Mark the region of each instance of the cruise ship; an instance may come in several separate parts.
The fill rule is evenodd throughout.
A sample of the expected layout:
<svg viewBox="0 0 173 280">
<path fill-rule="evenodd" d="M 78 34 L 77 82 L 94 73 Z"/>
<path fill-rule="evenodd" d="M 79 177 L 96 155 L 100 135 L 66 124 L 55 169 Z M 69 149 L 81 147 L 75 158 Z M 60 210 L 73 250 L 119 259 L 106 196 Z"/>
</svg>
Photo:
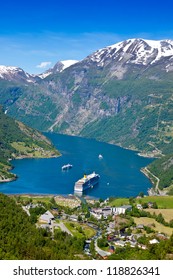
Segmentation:
<svg viewBox="0 0 173 280">
<path fill-rule="evenodd" d="M 88 175 L 84 175 L 84 177 L 80 179 L 75 183 L 74 190 L 76 192 L 80 192 L 80 193 L 84 191 L 89 188 L 91 188 L 98 183 L 100 176 L 94 172 Z"/>
</svg>

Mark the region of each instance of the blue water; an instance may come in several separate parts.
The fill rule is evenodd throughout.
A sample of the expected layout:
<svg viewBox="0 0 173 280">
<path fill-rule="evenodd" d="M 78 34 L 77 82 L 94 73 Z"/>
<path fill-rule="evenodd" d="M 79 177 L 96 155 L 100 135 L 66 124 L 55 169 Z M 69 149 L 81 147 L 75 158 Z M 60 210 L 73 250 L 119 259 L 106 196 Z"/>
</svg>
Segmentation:
<svg viewBox="0 0 173 280">
<path fill-rule="evenodd" d="M 147 158 L 139 157 L 136 152 L 131 151 L 112 145 L 104 143 L 91 139 L 87 139 L 76 137 L 49 133 L 51 134 L 46 134 L 57 148 L 61 152 L 62 156 L 57 158 L 43 159 L 30 159 L 14 160 L 12 163 L 15 167 L 13 171 L 19 178 L 14 182 L 0 184 L 0 192 L 7 194 L 74 194 L 74 184 L 79 178 L 83 177 L 84 173 L 88 174 L 94 171 L 100 175 L 100 183 L 92 189 L 87 190 L 84 194 L 98 198 L 106 198 L 111 196 L 118 197 L 128 197 L 138 195 L 141 190 L 147 195 L 147 190 L 151 185 L 150 181 L 140 172 L 140 168 L 149 164 L 152 160 Z M 70 163 L 74 167 L 68 171 L 62 171 L 61 168 L 63 165 Z M 99 153 L 103 155 L 103 159 L 98 158 Z"/>
</svg>

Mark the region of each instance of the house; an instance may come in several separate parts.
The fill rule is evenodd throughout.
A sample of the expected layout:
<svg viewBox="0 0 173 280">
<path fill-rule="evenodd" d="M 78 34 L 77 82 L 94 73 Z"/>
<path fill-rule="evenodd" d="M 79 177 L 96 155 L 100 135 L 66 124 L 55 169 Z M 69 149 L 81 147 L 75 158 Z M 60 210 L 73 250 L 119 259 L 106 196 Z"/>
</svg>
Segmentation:
<svg viewBox="0 0 173 280">
<path fill-rule="evenodd" d="M 101 219 L 102 217 L 106 218 L 110 215 L 112 215 L 112 208 L 110 207 L 105 207 L 103 208 L 92 208 L 90 212 L 91 216 L 92 215 L 97 219 Z"/>
<path fill-rule="evenodd" d="M 153 202 L 148 202 L 148 206 L 149 208 L 153 208 Z"/>
<path fill-rule="evenodd" d="M 167 240 L 168 238 L 165 234 L 161 233 L 159 233 L 156 235 L 158 239 L 159 238 L 161 240 Z"/>
<path fill-rule="evenodd" d="M 136 227 L 136 229 L 144 229 L 144 225 L 142 224 L 138 224 Z"/>
<path fill-rule="evenodd" d="M 41 223 L 46 223 L 51 224 L 51 222 L 54 218 L 54 217 L 50 211 L 49 210 L 47 211 L 43 214 L 40 216 L 39 221 Z"/>
<path fill-rule="evenodd" d="M 142 210 L 143 208 L 141 204 L 137 204 L 136 206 L 138 210 Z"/>
<path fill-rule="evenodd" d="M 112 215 L 112 208 L 108 207 L 104 207 L 106 208 L 102 208 L 102 215 L 105 217 L 109 217 L 107 216 Z"/>
<path fill-rule="evenodd" d="M 109 252 L 112 253 L 116 252 L 115 251 L 114 245 L 113 247 L 112 244 L 109 248 Z"/>
<path fill-rule="evenodd" d="M 99 220 L 100 219 L 102 218 L 102 214 L 101 209 L 97 209 L 94 208 L 90 211 L 90 215 L 94 216 L 95 218 Z"/>
<path fill-rule="evenodd" d="M 160 242 L 156 239 L 153 239 L 148 242 L 151 244 L 156 244 Z"/>
<path fill-rule="evenodd" d="M 118 207 L 114 207 L 113 209 L 113 213 L 116 215 L 125 214 L 125 213 L 127 210 L 130 211 L 132 210 L 132 206 L 130 205 L 125 205 Z"/>
<path fill-rule="evenodd" d="M 110 242 L 115 240 L 115 236 L 113 235 L 108 235 L 107 238 L 108 241 Z"/>
<path fill-rule="evenodd" d="M 69 218 L 70 220 L 75 222 L 78 221 L 78 216 L 74 215 L 70 215 Z"/>
<path fill-rule="evenodd" d="M 125 242 L 120 240 L 118 240 L 114 242 L 115 245 L 123 247 L 125 246 Z"/>
</svg>

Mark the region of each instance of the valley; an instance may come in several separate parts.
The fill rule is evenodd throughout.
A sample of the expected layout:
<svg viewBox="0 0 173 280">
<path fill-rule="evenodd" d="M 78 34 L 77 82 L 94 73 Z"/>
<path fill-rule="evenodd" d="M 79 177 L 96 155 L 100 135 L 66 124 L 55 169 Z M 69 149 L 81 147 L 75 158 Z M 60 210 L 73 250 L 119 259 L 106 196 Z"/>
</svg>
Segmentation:
<svg viewBox="0 0 173 280">
<path fill-rule="evenodd" d="M 160 179 L 159 188 L 171 187 L 172 179 L 173 129 L 173 93 L 172 89 L 173 67 L 173 42 L 170 40 L 164 40 L 158 41 L 139 39 L 130 39 L 96 51 L 81 61 L 59 62 L 52 68 L 42 75 L 33 75 L 26 73 L 19 68 L 11 67 L 0 67 L 0 101 L 8 115 L 12 116 L 28 125 L 41 131 L 48 131 L 97 139 L 97 140 L 121 146 L 128 149 L 135 150 L 144 155 L 156 158 L 162 158 L 163 163 L 159 172 L 159 177 L 153 169 L 154 164 L 148 167 L 153 174 Z M 165 166 L 168 179 L 166 183 L 164 177 L 163 166 Z M 156 165 L 159 165 L 160 161 L 156 161 Z"/>
<path fill-rule="evenodd" d="M 59 61 L 53 67 L 38 75 L 32 75 L 17 67 L 0 66 L 0 155 L 0 179 L 2 192 L 9 195 L 0 194 L 0 204 L 9 215 L 1 215 L 0 229 L 2 237 L 0 242 L 1 248 L 0 259 L 71 259 L 75 260 L 106 259 L 110 260 L 123 259 L 149 259 L 168 260 L 172 259 L 173 245 L 172 224 L 173 163 L 173 41 L 169 40 L 156 41 L 140 39 L 130 39 L 96 51 L 80 61 Z M 73 192 L 73 183 L 81 176 L 81 172 L 90 172 L 97 168 L 101 174 L 100 186 L 92 189 L 91 194 L 101 199 L 91 198 L 89 191 L 84 199 L 68 194 Z M 11 172 L 11 160 L 22 159 L 22 169 L 20 164 L 15 164 L 21 169 L 20 178 Z M 74 160 L 73 173 L 63 173 L 61 166 Z M 148 181 L 146 175 L 152 183 L 152 188 L 147 190 Z M 100 153 L 104 155 L 101 160 L 97 157 Z M 33 157 L 41 160 L 32 161 Z M 125 148 L 120 151 L 118 146 Z"/>
</svg>

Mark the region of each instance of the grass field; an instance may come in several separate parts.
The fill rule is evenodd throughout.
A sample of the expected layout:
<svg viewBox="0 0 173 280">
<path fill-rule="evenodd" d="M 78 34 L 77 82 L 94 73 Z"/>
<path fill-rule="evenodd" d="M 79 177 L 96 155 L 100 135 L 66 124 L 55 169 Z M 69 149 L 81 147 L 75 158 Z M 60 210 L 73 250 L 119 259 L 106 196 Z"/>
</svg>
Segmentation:
<svg viewBox="0 0 173 280">
<path fill-rule="evenodd" d="M 158 208 L 163 209 L 173 209 L 173 196 L 147 196 L 142 198 L 136 199 L 136 203 L 155 202 L 156 202 L 158 206 Z"/>
<path fill-rule="evenodd" d="M 30 200 L 31 199 L 33 203 L 38 203 L 38 201 L 46 204 L 50 203 L 52 198 L 54 198 L 57 205 L 63 206 L 71 208 L 74 208 L 80 206 L 81 202 L 78 198 L 74 199 L 76 198 L 66 197 L 61 196 L 47 195 L 31 195 L 27 194 L 29 195 L 20 195 L 21 200 L 23 200 L 25 202 Z M 15 197 L 17 197 L 16 195 Z"/>
<path fill-rule="evenodd" d="M 108 204 L 113 207 L 115 206 L 119 207 L 120 206 L 129 204 L 129 199 L 127 198 L 116 198 Z"/>
<path fill-rule="evenodd" d="M 50 203 L 50 201 L 53 196 L 54 195 L 46 196 L 40 196 L 24 195 L 20 195 L 21 200 L 26 201 L 30 201 L 28 200 L 32 199 L 32 202 L 35 203 L 41 202 L 44 203 Z"/>
<path fill-rule="evenodd" d="M 65 226 L 70 230 L 73 235 L 79 238 L 85 237 L 84 236 L 84 234 L 80 232 L 80 227 L 82 230 L 85 234 L 86 239 L 88 239 L 95 235 L 95 230 L 90 227 L 86 225 L 82 225 L 76 222 L 64 222 Z"/>
<path fill-rule="evenodd" d="M 154 219 L 146 217 L 142 217 L 138 218 L 134 217 L 134 220 L 137 225 L 140 224 L 144 224 L 142 225 L 147 226 L 153 224 L 156 226 L 152 228 L 154 229 L 154 230 L 158 232 L 164 233 L 170 236 L 173 232 L 173 228 L 170 228 L 163 225 L 154 220 Z"/>
<path fill-rule="evenodd" d="M 173 219 L 173 209 L 145 209 L 145 211 L 150 212 L 152 215 L 155 211 L 156 216 L 157 215 L 160 213 L 162 214 L 166 222 L 171 222 L 169 221 Z"/>
<path fill-rule="evenodd" d="M 136 198 L 135 201 L 137 203 L 141 203 L 156 202 L 158 206 L 158 208 L 163 209 L 173 209 L 173 196 L 146 196 L 142 198 Z M 116 206 L 118 207 L 127 204 L 129 204 L 129 199 L 127 198 L 116 198 L 110 202 L 109 205 L 112 206 Z"/>
</svg>

